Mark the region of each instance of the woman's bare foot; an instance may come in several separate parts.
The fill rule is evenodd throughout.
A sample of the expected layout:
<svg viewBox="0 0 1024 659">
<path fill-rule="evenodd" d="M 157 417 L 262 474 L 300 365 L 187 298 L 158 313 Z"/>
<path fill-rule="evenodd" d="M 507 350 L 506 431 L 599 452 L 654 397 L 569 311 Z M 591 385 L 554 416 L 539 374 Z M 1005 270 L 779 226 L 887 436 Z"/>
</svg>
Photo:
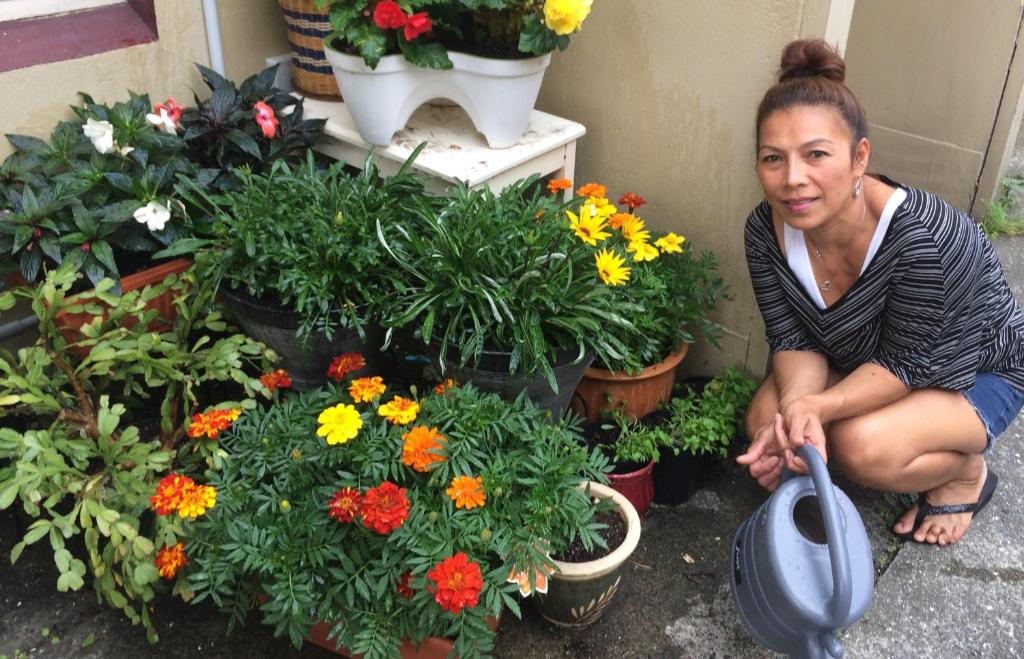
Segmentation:
<svg viewBox="0 0 1024 659">
<path fill-rule="evenodd" d="M 963 468 L 958 476 L 949 482 L 929 491 L 926 500 L 932 506 L 969 503 L 973 503 L 979 500 L 987 475 L 987 466 L 981 455 L 973 455 L 966 460 Z M 963 537 L 972 520 L 973 512 L 926 516 L 913 536 L 916 542 L 944 545 L 955 543 Z M 898 534 L 909 532 L 913 526 L 918 508 L 915 503 L 894 525 L 892 530 Z"/>
</svg>

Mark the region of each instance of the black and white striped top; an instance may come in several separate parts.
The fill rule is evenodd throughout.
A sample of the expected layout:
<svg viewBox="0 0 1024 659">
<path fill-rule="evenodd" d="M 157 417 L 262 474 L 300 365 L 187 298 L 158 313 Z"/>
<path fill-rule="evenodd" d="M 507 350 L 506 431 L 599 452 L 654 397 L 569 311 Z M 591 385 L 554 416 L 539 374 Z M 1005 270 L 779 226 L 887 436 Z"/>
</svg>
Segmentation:
<svg viewBox="0 0 1024 659">
<path fill-rule="evenodd" d="M 835 367 L 848 371 L 868 362 L 885 367 L 911 389 L 932 387 L 963 391 L 973 386 L 977 372 L 992 372 L 1024 390 L 1024 316 L 1009 288 L 992 245 L 979 226 L 971 218 L 933 194 L 883 179 L 908 191 L 906 199 L 896 209 L 880 247 L 866 269 L 842 297 L 826 309 L 819 309 L 790 269 L 776 239 L 769 205 L 764 201 L 748 216 L 745 234 L 746 257 L 757 302 L 765 323 L 768 343 L 772 352 L 799 350 L 824 353 Z"/>
</svg>

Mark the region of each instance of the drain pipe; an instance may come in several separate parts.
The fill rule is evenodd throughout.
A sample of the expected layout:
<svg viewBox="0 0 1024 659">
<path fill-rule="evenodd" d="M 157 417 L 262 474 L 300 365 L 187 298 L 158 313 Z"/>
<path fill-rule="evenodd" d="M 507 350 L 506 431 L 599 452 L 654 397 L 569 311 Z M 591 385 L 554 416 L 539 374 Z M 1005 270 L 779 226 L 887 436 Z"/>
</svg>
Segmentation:
<svg viewBox="0 0 1024 659">
<path fill-rule="evenodd" d="M 34 314 L 28 316 L 4 323 L 0 325 L 0 341 L 8 339 L 38 324 L 38 320 Z"/>
<path fill-rule="evenodd" d="M 210 56 L 211 68 L 219 74 L 225 76 L 225 71 L 222 41 L 216 0 L 203 0 L 203 10 L 207 36 L 208 48 Z"/>
</svg>

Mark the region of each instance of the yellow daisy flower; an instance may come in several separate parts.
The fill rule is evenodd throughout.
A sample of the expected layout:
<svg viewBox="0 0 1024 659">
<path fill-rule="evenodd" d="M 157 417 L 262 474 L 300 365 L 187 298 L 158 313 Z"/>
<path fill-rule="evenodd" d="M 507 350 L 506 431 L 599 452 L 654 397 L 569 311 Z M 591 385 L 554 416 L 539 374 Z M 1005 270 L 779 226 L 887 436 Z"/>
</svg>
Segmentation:
<svg viewBox="0 0 1024 659">
<path fill-rule="evenodd" d="M 566 213 L 570 220 L 571 226 L 577 237 L 589 245 L 596 246 L 598 240 L 603 241 L 612 235 L 605 230 L 605 224 L 603 220 L 593 214 L 593 208 L 585 203 L 580 209 L 579 217 L 574 212 L 566 210 Z"/>
<path fill-rule="evenodd" d="M 602 249 L 595 256 L 596 266 L 600 277 L 605 284 L 613 286 L 625 284 L 628 281 L 631 269 L 624 266 L 625 260 L 613 251 Z"/>
<path fill-rule="evenodd" d="M 645 242 L 650 239 L 650 233 L 644 227 L 644 221 L 636 216 L 632 216 L 624 218 L 621 224 L 621 231 L 624 238 L 629 242 L 633 242 L 640 241 Z"/>
<path fill-rule="evenodd" d="M 682 246 L 686 238 L 671 232 L 666 234 L 662 237 L 655 241 L 655 245 L 660 249 L 662 253 L 682 253 Z"/>
<path fill-rule="evenodd" d="M 397 396 L 394 399 L 378 408 L 378 414 L 384 417 L 393 424 L 400 425 L 405 425 L 415 420 L 420 408 L 419 404 L 415 401 Z"/>
<path fill-rule="evenodd" d="M 637 240 L 630 243 L 627 247 L 627 251 L 633 254 L 633 260 L 637 262 L 652 261 L 658 257 L 659 253 L 658 249 L 646 242 Z"/>
<path fill-rule="evenodd" d="M 357 409 L 352 405 L 341 403 L 325 410 L 318 416 L 318 423 L 321 424 L 317 431 L 317 435 L 325 437 L 329 445 L 342 444 L 356 437 L 363 424 L 362 420 Z"/>
</svg>

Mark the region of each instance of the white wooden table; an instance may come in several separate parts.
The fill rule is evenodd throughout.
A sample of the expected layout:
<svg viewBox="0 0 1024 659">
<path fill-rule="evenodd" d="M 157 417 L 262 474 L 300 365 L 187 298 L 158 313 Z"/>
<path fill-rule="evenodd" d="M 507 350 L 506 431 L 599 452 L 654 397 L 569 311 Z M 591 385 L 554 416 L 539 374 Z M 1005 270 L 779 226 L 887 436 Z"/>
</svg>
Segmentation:
<svg viewBox="0 0 1024 659">
<path fill-rule="evenodd" d="M 316 147 L 319 151 L 360 169 L 369 150 L 374 149 L 374 162 L 386 176 L 395 173 L 420 143 L 428 143 L 414 163 L 414 169 L 424 174 L 429 191 L 442 193 L 456 180 L 464 181 L 472 188 L 487 186 L 497 191 L 519 179 L 534 174 L 564 177 L 574 182 L 576 141 L 586 133 L 584 125 L 536 110 L 532 112 L 527 130 L 518 144 L 505 149 L 491 149 L 463 110 L 453 105 L 424 105 L 413 114 L 406 127 L 396 133 L 389 146 L 373 147 L 360 138 L 344 102 L 331 102 L 305 98 L 305 118 L 327 118 L 325 132 L 328 139 Z M 566 190 L 566 199 L 571 198 L 572 190 Z"/>
</svg>

